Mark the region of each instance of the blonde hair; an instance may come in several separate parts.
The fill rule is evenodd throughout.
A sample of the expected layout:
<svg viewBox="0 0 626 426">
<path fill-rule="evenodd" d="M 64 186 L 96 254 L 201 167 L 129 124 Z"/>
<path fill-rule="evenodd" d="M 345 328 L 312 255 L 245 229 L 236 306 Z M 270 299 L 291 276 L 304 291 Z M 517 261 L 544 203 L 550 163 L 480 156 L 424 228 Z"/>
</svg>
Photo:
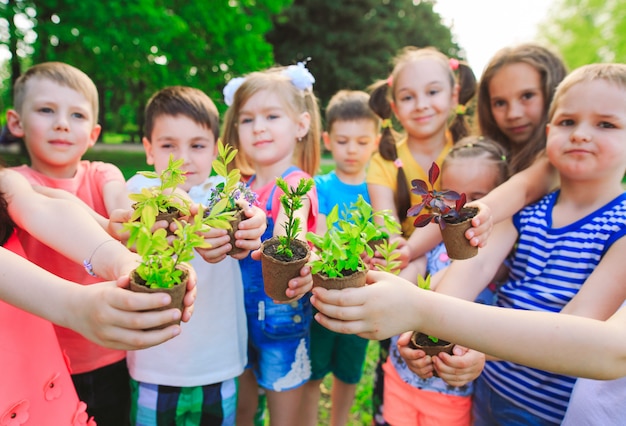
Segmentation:
<svg viewBox="0 0 626 426">
<path fill-rule="evenodd" d="M 586 65 L 576 69 L 563 80 L 558 86 L 555 93 L 554 98 L 550 106 L 548 114 L 549 121 L 551 121 L 555 111 L 562 97 L 574 86 L 581 83 L 601 80 L 614 85 L 623 90 L 626 90 L 626 65 L 613 63 L 599 63 Z"/>
<path fill-rule="evenodd" d="M 33 66 L 18 78 L 14 86 L 14 108 L 20 114 L 27 94 L 27 84 L 30 79 L 46 79 L 76 91 L 84 96 L 90 104 L 92 111 L 94 124 L 98 123 L 99 101 L 97 88 L 91 79 L 82 71 L 68 64 L 59 62 L 45 62 Z"/>
<path fill-rule="evenodd" d="M 456 159 L 471 158 L 483 158 L 489 161 L 497 171 L 495 186 L 499 185 L 508 179 L 508 166 L 506 152 L 503 146 L 490 139 L 480 136 L 467 136 L 456 143 L 446 156 L 441 167 L 442 173 L 448 164 Z"/>
<path fill-rule="evenodd" d="M 297 142 L 293 160 L 298 167 L 310 175 L 317 174 L 320 162 L 320 151 L 321 119 L 317 99 L 310 89 L 301 90 L 294 86 L 289 76 L 282 72 L 286 67 L 275 67 L 270 69 L 249 74 L 238 88 L 234 94 L 232 103 L 225 114 L 224 129 L 222 137 L 224 142 L 230 144 L 236 149 L 240 149 L 240 143 L 237 126 L 240 108 L 256 93 L 265 90 L 269 91 L 277 95 L 282 101 L 287 112 L 293 120 L 297 120 L 300 115 L 305 112 L 310 115 L 310 128 L 306 135 Z M 234 167 L 239 168 L 244 175 L 252 175 L 254 171 L 248 159 L 239 152 L 234 161 Z"/>
</svg>

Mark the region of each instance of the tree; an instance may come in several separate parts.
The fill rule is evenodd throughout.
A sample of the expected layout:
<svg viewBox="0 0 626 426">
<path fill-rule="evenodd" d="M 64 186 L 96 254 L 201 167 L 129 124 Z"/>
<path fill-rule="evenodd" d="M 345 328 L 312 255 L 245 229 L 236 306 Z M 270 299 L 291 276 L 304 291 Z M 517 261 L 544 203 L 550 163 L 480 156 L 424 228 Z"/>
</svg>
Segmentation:
<svg viewBox="0 0 626 426">
<path fill-rule="evenodd" d="M 573 69 L 586 64 L 601 62 L 626 62 L 626 0 L 557 0 L 551 8 L 548 14 L 550 18 L 539 26 L 539 39 L 560 52 L 569 68 Z"/>
<path fill-rule="evenodd" d="M 395 0 L 354 0 L 347 2 L 332 0 L 295 0 L 292 6 L 274 17 L 274 29 L 268 33 L 267 38 L 274 48 L 274 55 L 278 64 L 288 65 L 311 57 L 309 67 L 316 78 L 315 91 L 324 106 L 335 92 L 341 89 L 364 89 L 378 79 L 386 78 L 391 70 L 390 61 L 400 48 L 409 45 L 421 47 L 434 45 L 447 55 L 458 57 L 462 52 L 452 40 L 451 30 L 443 24 L 439 15 L 433 11 L 433 1 Z"/>
</svg>

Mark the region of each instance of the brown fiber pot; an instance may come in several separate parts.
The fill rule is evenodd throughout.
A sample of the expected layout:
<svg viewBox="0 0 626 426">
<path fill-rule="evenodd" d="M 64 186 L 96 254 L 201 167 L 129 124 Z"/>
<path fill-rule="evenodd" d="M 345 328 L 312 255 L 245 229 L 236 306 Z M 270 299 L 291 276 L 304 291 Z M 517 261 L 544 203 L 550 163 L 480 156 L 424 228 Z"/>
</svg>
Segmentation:
<svg viewBox="0 0 626 426">
<path fill-rule="evenodd" d="M 413 349 L 419 349 L 424 351 L 428 355 L 432 357 L 442 352 L 449 353 L 447 354 L 453 355 L 453 350 L 454 344 L 441 339 L 436 343 L 431 341 L 426 334 L 414 331 L 409 342 L 409 346 Z M 433 376 L 438 377 L 437 371 L 433 369 Z"/>
<path fill-rule="evenodd" d="M 308 244 L 299 240 L 293 240 L 291 249 L 294 253 L 294 259 L 290 261 L 284 261 L 277 259 L 270 254 L 274 252 L 279 242 L 277 237 L 272 237 L 262 243 L 260 250 L 261 252 L 262 272 L 264 283 L 264 288 L 266 295 L 276 301 L 285 302 L 290 300 L 285 293 L 288 287 L 288 282 L 294 278 L 300 276 L 300 269 L 308 262 L 310 255 L 310 250 Z M 298 259 L 298 252 L 302 254 Z"/>
<path fill-rule="evenodd" d="M 365 286 L 367 270 L 361 270 L 353 273 L 353 274 L 341 277 L 328 277 L 325 275 L 319 273 L 313 275 L 313 287 L 322 287 L 328 289 L 336 289 L 340 290 L 345 288 L 356 287 L 360 287 Z"/>
<path fill-rule="evenodd" d="M 230 242 L 232 249 L 226 255 L 232 255 L 240 253 L 245 250 L 236 246 L 235 243 L 236 239 L 234 235 L 237 230 L 238 230 L 238 226 L 240 222 L 246 219 L 245 215 L 243 210 L 238 210 L 232 220 L 229 221 L 231 228 L 228 232 L 230 238 Z"/>
<path fill-rule="evenodd" d="M 478 209 L 472 208 L 463 208 L 462 211 L 467 211 L 472 210 L 464 221 L 459 223 L 450 223 L 446 222 L 445 227 L 441 231 L 444 244 L 449 258 L 458 260 L 471 258 L 478 253 L 478 247 L 472 246 L 465 236 L 465 232 L 471 227 L 471 219 L 478 213 Z"/>
<path fill-rule="evenodd" d="M 188 272 L 184 270 L 181 279 L 182 279 L 181 283 L 170 288 L 151 288 L 146 286 L 144 280 L 133 270 L 130 274 L 130 290 L 135 292 L 144 293 L 166 293 L 170 295 L 171 301 L 169 305 L 155 309 L 159 311 L 173 308 L 177 308 L 182 312 L 184 308 L 184 304 L 183 300 L 186 293 L 186 289 L 188 280 Z M 147 330 L 151 330 L 162 329 L 170 325 L 176 324 L 180 324 L 180 319 L 179 319 Z"/>
</svg>

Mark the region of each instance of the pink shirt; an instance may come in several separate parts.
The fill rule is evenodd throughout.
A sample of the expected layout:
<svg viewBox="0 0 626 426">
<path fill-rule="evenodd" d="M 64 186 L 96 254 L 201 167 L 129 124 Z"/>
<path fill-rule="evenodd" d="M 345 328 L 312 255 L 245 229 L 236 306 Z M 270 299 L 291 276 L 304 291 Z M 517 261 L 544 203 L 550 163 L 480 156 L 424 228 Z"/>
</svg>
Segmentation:
<svg viewBox="0 0 626 426">
<path fill-rule="evenodd" d="M 125 182 L 123 175 L 117 167 L 111 164 L 100 162 L 81 161 L 76 174 L 73 178 L 65 179 L 52 178 L 37 172 L 25 165 L 13 168 L 25 177 L 31 184 L 66 190 L 75 195 L 102 216 L 108 217 L 103 197 L 102 189 L 106 183 L 113 181 Z M 62 327 L 54 326 L 61 346 L 71 360 L 71 369 L 73 374 L 88 372 L 117 362 L 125 358 L 125 352 L 101 347 L 85 338 L 72 330 Z M 83 266 L 76 263 L 40 242 L 25 231 L 20 230 L 18 235 L 29 260 L 52 273 L 65 279 L 86 285 L 103 281 L 87 274 Z M 68 238 L 72 238 L 72 229 L 67 229 Z M 91 253 L 84 253 L 87 258 Z"/>
<path fill-rule="evenodd" d="M 1 356 L 0 373 L 0 425 L 11 424 L 20 424 L 47 425 L 51 424 L 68 425 L 87 425 L 86 404 L 79 402 L 68 368 L 66 360 L 61 351 L 51 323 L 6 303 L 0 300 L 0 352 Z M 15 233 L 3 247 L 21 256 L 25 256 Z M 88 425 L 96 425 L 93 421 Z"/>
</svg>

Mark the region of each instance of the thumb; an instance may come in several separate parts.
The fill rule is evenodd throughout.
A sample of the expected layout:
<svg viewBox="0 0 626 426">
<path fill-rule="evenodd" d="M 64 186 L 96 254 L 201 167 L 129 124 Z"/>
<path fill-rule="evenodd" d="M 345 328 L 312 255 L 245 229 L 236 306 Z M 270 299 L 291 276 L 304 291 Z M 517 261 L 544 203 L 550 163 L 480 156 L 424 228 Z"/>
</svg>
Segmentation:
<svg viewBox="0 0 626 426">
<path fill-rule="evenodd" d="M 461 356 L 468 352 L 468 348 L 459 345 L 455 345 L 453 348 L 453 354 L 456 356 Z"/>
</svg>

